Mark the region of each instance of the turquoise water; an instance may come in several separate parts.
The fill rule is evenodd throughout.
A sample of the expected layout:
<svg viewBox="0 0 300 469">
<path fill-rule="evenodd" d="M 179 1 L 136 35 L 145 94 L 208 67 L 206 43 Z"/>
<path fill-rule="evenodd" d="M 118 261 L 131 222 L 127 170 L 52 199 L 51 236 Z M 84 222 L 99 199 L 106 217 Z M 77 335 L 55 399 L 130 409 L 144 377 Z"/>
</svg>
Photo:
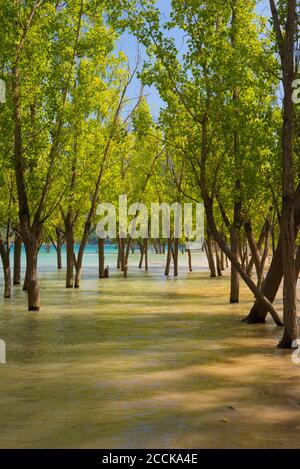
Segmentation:
<svg viewBox="0 0 300 469">
<path fill-rule="evenodd" d="M 47 248 L 43 245 L 40 249 L 38 257 L 38 263 L 39 279 L 47 278 L 47 275 L 57 272 L 57 264 L 56 251 L 53 246 Z M 93 275 L 97 276 L 98 270 L 98 249 L 97 245 L 88 245 L 84 251 L 83 266 L 83 277 Z M 118 273 L 116 268 L 117 262 L 117 245 L 105 245 L 105 264 L 109 265 L 111 274 Z M 150 265 L 152 266 L 152 272 L 156 272 L 159 268 L 163 274 L 164 269 L 165 255 L 157 255 L 150 249 L 148 256 Z M 201 271 L 207 269 L 207 263 L 206 258 L 200 250 L 193 252 L 193 258 L 195 269 Z M 135 270 L 139 263 L 140 254 L 137 248 L 134 255 L 130 253 L 129 262 L 129 271 L 131 266 Z M 179 263 L 182 272 L 187 272 L 187 267 L 188 263 L 186 255 L 179 254 Z M 23 246 L 22 251 L 21 263 L 23 275 L 25 270 L 26 262 L 25 251 Z M 62 266 L 64 272 L 66 265 L 66 250 L 65 245 L 62 248 Z M 0 270 L 0 286 L 3 281 L 3 275 L 1 267 Z M 11 252 L 11 264 L 13 267 L 13 246 Z M 75 252 L 78 253 L 79 245 L 75 245 Z"/>
<path fill-rule="evenodd" d="M 40 249 L 38 259 L 38 265 L 40 271 L 53 271 L 57 267 L 56 258 L 56 249 L 52 246 L 46 248 L 44 245 Z M 87 245 L 84 255 L 84 263 L 88 268 L 97 265 L 98 260 L 97 255 L 98 251 L 97 249 L 97 245 Z M 105 245 L 105 252 L 106 258 L 112 262 L 117 254 L 117 245 Z M 66 248 L 64 244 L 62 247 L 62 263 L 64 268 L 66 264 Z M 22 251 L 22 267 L 24 267 L 26 263 L 25 250 L 23 246 Z M 13 266 L 13 246 L 11 252 L 11 263 Z M 75 245 L 75 252 L 77 253 L 80 245 Z"/>
</svg>

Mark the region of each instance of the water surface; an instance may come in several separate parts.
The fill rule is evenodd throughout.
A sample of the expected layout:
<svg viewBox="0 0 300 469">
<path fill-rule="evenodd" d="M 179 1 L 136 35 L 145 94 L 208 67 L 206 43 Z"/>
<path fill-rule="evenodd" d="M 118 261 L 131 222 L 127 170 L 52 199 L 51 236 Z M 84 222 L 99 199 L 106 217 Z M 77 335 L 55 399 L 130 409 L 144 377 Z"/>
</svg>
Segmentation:
<svg viewBox="0 0 300 469">
<path fill-rule="evenodd" d="M 138 272 L 138 255 L 131 256 L 130 276 L 126 280 L 115 270 L 116 256 L 114 251 L 107 252 L 107 261 L 111 266 L 111 279 L 97 280 L 97 257 L 93 246 L 87 252 L 82 287 L 79 291 L 64 290 L 64 272 L 56 273 L 54 254 L 42 252 L 40 258 L 42 309 L 40 313 L 27 313 L 25 306 L 25 296 L 20 287 L 15 288 L 12 300 L 0 300 L 0 337 L 7 342 L 7 364 L 0 366 L 0 447 L 23 448 L 168 448 L 247 448 L 300 447 L 300 366 L 292 364 L 290 351 L 277 351 L 275 347 L 282 332 L 270 320 L 266 325 L 248 326 L 239 322 L 253 303 L 252 295 L 243 286 L 240 305 L 228 305 L 229 278 L 209 279 L 202 254 L 194 255 L 195 273 L 187 273 L 185 255 L 180 258 L 181 270 L 179 279 L 165 279 L 163 275 L 163 256 L 150 255 L 150 273 Z M 280 310 L 280 296 L 276 303 Z"/>
</svg>

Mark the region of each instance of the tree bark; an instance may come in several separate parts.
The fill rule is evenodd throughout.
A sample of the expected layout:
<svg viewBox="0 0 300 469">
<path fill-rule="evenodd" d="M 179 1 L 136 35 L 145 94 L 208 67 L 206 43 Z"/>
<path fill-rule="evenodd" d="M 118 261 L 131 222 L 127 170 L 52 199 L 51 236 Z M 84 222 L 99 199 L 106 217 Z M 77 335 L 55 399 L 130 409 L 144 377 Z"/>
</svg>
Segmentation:
<svg viewBox="0 0 300 469">
<path fill-rule="evenodd" d="M 10 262 L 9 251 L 9 247 L 5 246 L 4 242 L 0 238 L 0 253 L 3 267 L 4 279 L 4 298 L 10 298 L 11 296 L 11 275 Z"/>
<path fill-rule="evenodd" d="M 281 283 L 283 274 L 282 259 L 282 238 L 280 234 L 277 247 L 275 250 L 269 269 L 262 287 L 262 293 L 267 297 L 270 302 L 273 302 L 275 298 Z M 261 323 L 265 323 L 266 317 L 268 313 L 267 307 L 257 299 L 256 300 L 247 317 L 243 321 L 250 324 Z M 297 187 L 295 199 L 294 224 L 294 239 L 296 240 L 300 224 L 300 183 Z"/>
<path fill-rule="evenodd" d="M 268 223 L 266 227 L 265 244 L 264 249 L 261 258 L 260 269 L 259 273 L 258 282 L 258 288 L 261 289 L 264 281 L 264 271 L 265 265 L 268 255 L 269 250 L 269 246 L 270 230 L 269 225 Z"/>
<path fill-rule="evenodd" d="M 259 286 L 260 282 L 261 260 L 259 250 L 255 240 L 252 228 L 250 221 L 246 221 L 244 225 L 246 235 L 250 249 L 254 265 L 255 265 L 258 281 L 258 287 L 260 288 Z M 247 272 L 248 274 L 248 270 L 247 268 Z M 251 269 L 252 271 L 252 266 Z"/>
<path fill-rule="evenodd" d="M 282 197 L 281 230 L 283 281 L 283 298 L 284 334 L 278 346 L 280 348 L 293 348 L 297 337 L 296 287 L 295 276 L 295 236 L 294 217 L 295 201 L 294 178 L 293 143 L 293 106 L 292 95 L 293 89 L 292 85 L 294 77 L 294 48 L 296 36 L 296 0 L 288 0 L 287 4 L 285 24 L 285 29 L 282 33 L 279 17 L 279 13 L 274 0 L 270 0 L 270 5 L 273 21 L 273 26 L 281 61 L 282 78 L 284 91 L 283 110 L 282 143 Z"/>
<path fill-rule="evenodd" d="M 165 275 L 166 276 L 168 276 L 170 272 L 171 259 L 172 255 L 172 241 L 170 237 L 168 240 L 167 256 L 166 258 Z"/>
<path fill-rule="evenodd" d="M 210 275 L 212 278 L 217 276 L 216 274 L 216 270 L 213 253 L 212 246 L 212 239 L 211 234 L 208 230 L 207 235 L 207 237 L 204 243 L 205 250 L 208 261 L 210 271 Z"/>
<path fill-rule="evenodd" d="M 142 269 L 144 257 L 144 247 L 143 243 L 141 244 L 140 245 L 140 254 L 139 269 Z"/>
<path fill-rule="evenodd" d="M 120 238 L 118 238 L 117 246 L 118 246 L 117 264 L 117 269 L 120 269 L 121 267 L 121 262 L 120 247 Z"/>
<path fill-rule="evenodd" d="M 190 247 L 190 243 L 188 239 L 186 243 L 186 250 L 188 257 L 188 264 L 189 272 L 192 272 L 193 271 L 192 264 L 192 256 Z"/>
<path fill-rule="evenodd" d="M 105 264 L 104 245 L 104 239 L 102 239 L 98 238 L 98 253 L 99 271 L 99 278 L 101 279 L 105 278 L 104 272 L 105 268 Z"/>
<path fill-rule="evenodd" d="M 74 226 L 72 221 L 72 217 L 71 213 L 68 213 L 65 220 L 66 249 L 66 288 L 71 289 L 74 285 Z"/>
<path fill-rule="evenodd" d="M 282 280 L 283 271 L 282 266 L 282 239 L 280 236 L 277 248 L 273 256 L 272 261 L 265 280 L 262 286 L 261 293 L 272 303 L 274 301 Z M 249 324 L 265 323 L 268 312 L 268 308 L 266 304 L 264 304 L 257 298 L 247 317 L 243 321 Z"/>
<path fill-rule="evenodd" d="M 125 257 L 124 274 L 124 278 L 127 278 L 128 274 L 128 267 L 130 251 L 131 250 L 133 245 L 133 241 L 131 237 L 132 236 L 128 236 L 126 248 Z"/>
<path fill-rule="evenodd" d="M 20 285 L 21 281 L 21 260 L 22 244 L 22 240 L 18 232 L 15 236 L 14 249 L 14 261 L 13 280 L 13 284 L 16 285 Z"/>
<path fill-rule="evenodd" d="M 28 291 L 28 269 L 27 258 L 27 254 L 26 257 L 26 266 L 24 279 L 23 284 L 23 288 L 22 286 L 23 291 Z M 25 252 L 26 254 L 26 250 L 25 248 Z"/>
<path fill-rule="evenodd" d="M 231 261 L 231 272 L 230 295 L 230 303 L 234 304 L 239 302 L 239 286 L 240 288 L 239 276 L 238 272 L 233 263 Z M 233 228 L 231 231 L 230 235 L 231 241 L 231 251 L 234 258 L 236 262 L 239 262 L 239 236 L 237 230 Z"/>
<path fill-rule="evenodd" d="M 125 238 L 121 238 L 120 241 L 120 261 L 121 271 L 124 272 L 125 266 Z"/>
<path fill-rule="evenodd" d="M 217 243 L 215 243 L 216 262 L 217 267 L 217 271 L 218 277 L 221 277 L 222 275 L 221 260 L 220 255 L 219 248 Z"/>
<path fill-rule="evenodd" d="M 56 230 L 56 244 L 57 262 L 57 266 L 58 270 L 61 270 L 62 268 L 62 255 L 61 250 L 63 241 L 63 237 L 61 232 L 57 227 Z"/>
<path fill-rule="evenodd" d="M 174 271 L 174 277 L 177 277 L 178 275 L 178 261 L 179 243 L 179 239 L 177 238 L 175 238 L 174 241 L 173 255 Z"/>
<path fill-rule="evenodd" d="M 155 254 L 158 255 L 159 253 L 158 247 L 156 243 L 158 242 L 155 240 L 153 240 L 153 244 L 152 242 L 154 248 Z"/>
<path fill-rule="evenodd" d="M 149 268 L 148 263 L 148 240 L 146 237 L 144 240 L 144 245 L 143 250 L 144 248 L 145 267 L 145 271 L 148 271 Z"/>
<path fill-rule="evenodd" d="M 28 311 L 39 311 L 40 307 L 40 295 L 37 274 L 37 261 L 38 257 L 39 243 L 36 237 L 32 237 L 32 238 L 29 242 L 25 244 L 26 251 L 27 269 L 28 275 L 27 279 L 28 303 Z"/>
<path fill-rule="evenodd" d="M 20 229 L 26 252 L 26 273 L 24 286 L 28 293 L 28 311 L 38 311 L 40 307 L 39 288 L 37 278 L 37 258 L 41 234 L 41 228 L 38 217 L 34 219 L 33 224 L 30 224 L 30 213 L 24 175 L 24 168 L 23 149 L 22 136 L 21 113 L 20 84 L 20 80 L 18 64 L 19 60 L 19 53 L 17 51 L 16 62 L 13 68 L 13 90 L 14 116 L 14 155 L 15 173 L 18 197 Z"/>
<path fill-rule="evenodd" d="M 221 252 L 221 270 L 224 271 L 226 267 L 226 261 L 225 257 L 226 257 L 222 249 Z M 225 242 L 226 242 L 226 239 L 224 234 L 222 234 L 222 236 Z"/>
<path fill-rule="evenodd" d="M 242 268 L 240 264 L 236 261 L 235 257 L 224 241 L 222 237 L 218 231 L 215 223 L 213 211 L 213 203 L 212 199 L 208 196 L 205 190 L 205 186 L 202 185 L 202 194 L 204 201 L 205 208 L 207 220 L 208 225 L 215 239 L 218 243 L 220 247 L 224 252 L 231 262 L 246 284 L 255 296 L 261 300 L 263 304 L 265 304 L 268 310 L 272 316 L 275 322 L 278 326 L 282 326 L 282 323 L 275 309 L 272 304 L 255 285 L 244 270 Z"/>
</svg>

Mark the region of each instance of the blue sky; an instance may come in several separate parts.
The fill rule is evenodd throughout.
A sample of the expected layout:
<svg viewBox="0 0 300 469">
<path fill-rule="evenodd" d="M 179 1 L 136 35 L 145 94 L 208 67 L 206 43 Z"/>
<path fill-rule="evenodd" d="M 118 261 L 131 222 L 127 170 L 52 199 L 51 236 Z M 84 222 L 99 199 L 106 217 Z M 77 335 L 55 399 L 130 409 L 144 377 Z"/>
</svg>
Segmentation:
<svg viewBox="0 0 300 469">
<path fill-rule="evenodd" d="M 128 57 L 131 65 L 133 67 L 136 61 L 137 54 L 139 49 L 141 56 L 141 67 L 143 60 L 147 57 L 144 48 L 140 45 L 138 45 L 137 41 L 132 35 L 125 33 L 121 38 L 119 42 L 118 49 L 124 51 Z M 158 117 L 160 109 L 163 104 L 155 87 L 145 87 L 144 92 L 147 96 L 148 102 L 151 108 L 152 113 L 155 119 Z M 157 0 L 157 5 L 160 9 L 162 17 L 166 18 L 169 16 L 171 0 Z M 140 88 L 140 82 L 136 77 L 133 82 L 129 90 L 129 97 L 134 98 L 139 96 Z M 269 0 L 259 0 L 257 3 L 257 9 L 260 14 L 269 15 Z M 180 31 L 174 31 L 174 37 L 181 45 L 182 37 Z"/>
</svg>

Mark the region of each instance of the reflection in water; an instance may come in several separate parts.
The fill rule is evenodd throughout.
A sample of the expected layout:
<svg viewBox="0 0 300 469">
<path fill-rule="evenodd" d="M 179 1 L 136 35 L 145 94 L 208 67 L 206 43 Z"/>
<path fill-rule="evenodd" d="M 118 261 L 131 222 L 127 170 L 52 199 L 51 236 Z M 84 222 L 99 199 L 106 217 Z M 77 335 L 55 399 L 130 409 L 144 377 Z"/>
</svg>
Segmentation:
<svg viewBox="0 0 300 469">
<path fill-rule="evenodd" d="M 80 291 L 64 290 L 64 273 L 47 272 L 44 265 L 42 281 L 42 311 L 38 314 L 25 312 L 24 293 L 17 288 L 12 302 L 1 300 L 0 335 L 7 343 L 7 365 L 0 365 L 0 412 L 1 418 L 0 447 L 39 448 L 56 447 L 97 448 L 134 447 L 220 447 L 300 447 L 300 368 L 293 364 L 288 351 L 277 351 L 275 346 L 282 332 L 270 321 L 266 325 L 248 326 L 240 322 L 254 300 L 246 289 L 242 288 L 240 305 L 228 305 L 229 278 L 210 280 L 205 272 L 187 273 L 184 267 L 178 280 L 162 277 L 161 256 L 152 256 L 151 273 L 138 272 L 134 267 L 128 280 L 113 270 L 110 280 L 96 280 L 96 256 L 90 256 Z M 132 262 L 137 266 L 137 256 L 132 256 Z"/>
</svg>

